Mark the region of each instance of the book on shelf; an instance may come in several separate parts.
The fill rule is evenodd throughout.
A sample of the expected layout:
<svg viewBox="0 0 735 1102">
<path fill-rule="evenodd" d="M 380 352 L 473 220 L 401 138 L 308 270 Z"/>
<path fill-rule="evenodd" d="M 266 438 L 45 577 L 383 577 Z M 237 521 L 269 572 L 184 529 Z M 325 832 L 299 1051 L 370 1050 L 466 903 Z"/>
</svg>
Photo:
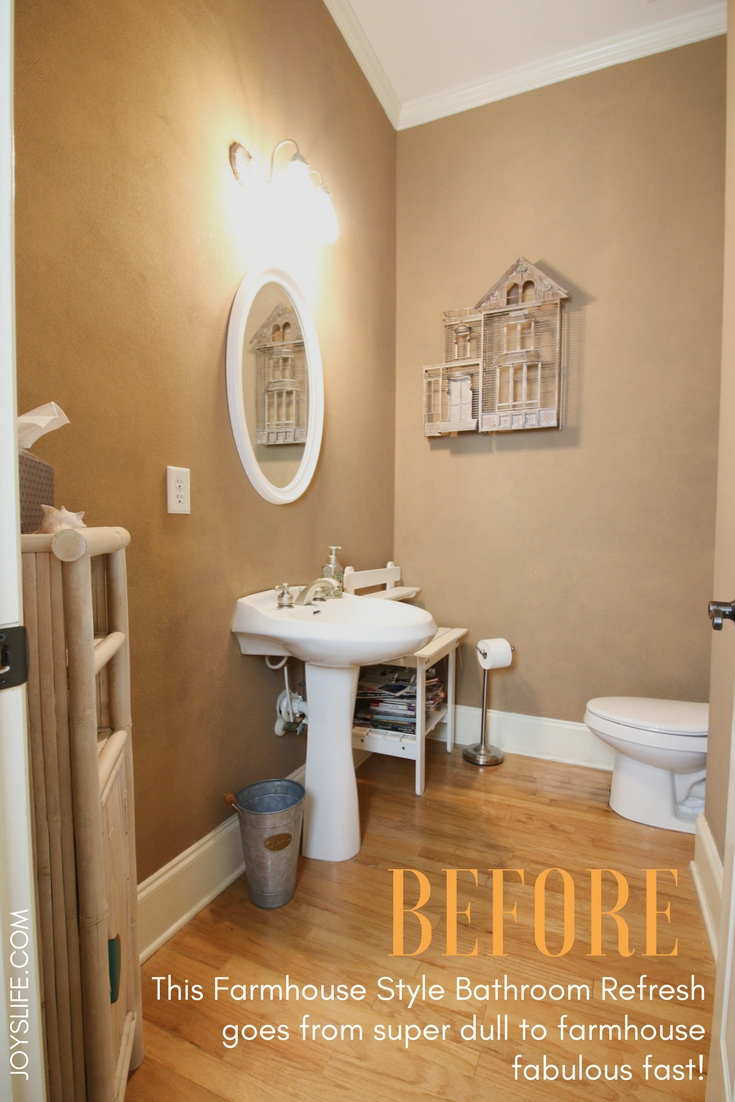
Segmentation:
<svg viewBox="0 0 735 1102">
<path fill-rule="evenodd" d="M 356 726 L 416 735 L 416 671 L 404 668 L 388 667 L 372 667 L 364 670 L 359 682 L 356 701 L 355 718 Z M 433 668 L 426 671 L 425 693 L 426 715 L 427 724 L 441 707 L 446 695 L 444 687 Z"/>
</svg>

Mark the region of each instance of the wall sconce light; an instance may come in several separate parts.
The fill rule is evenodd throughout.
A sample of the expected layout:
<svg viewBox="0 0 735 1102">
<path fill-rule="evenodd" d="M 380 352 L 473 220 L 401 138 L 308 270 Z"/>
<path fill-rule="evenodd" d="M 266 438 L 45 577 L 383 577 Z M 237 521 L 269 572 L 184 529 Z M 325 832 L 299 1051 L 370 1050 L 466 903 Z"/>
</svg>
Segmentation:
<svg viewBox="0 0 735 1102">
<path fill-rule="evenodd" d="M 241 143 L 233 143 L 228 152 L 233 173 L 240 184 L 252 193 L 264 192 L 264 185 L 268 185 L 267 203 L 273 203 L 275 217 L 286 224 L 290 234 L 306 243 L 323 244 L 333 243 L 339 237 L 339 227 L 331 196 L 319 172 L 310 168 L 294 139 L 284 139 L 275 146 L 270 157 L 270 171 L 267 177 L 259 164 Z M 297 150 L 289 159 L 284 170 L 274 177 L 275 154 L 284 146 L 292 143 Z M 317 184 L 312 180 L 312 176 L 318 177 Z"/>
</svg>

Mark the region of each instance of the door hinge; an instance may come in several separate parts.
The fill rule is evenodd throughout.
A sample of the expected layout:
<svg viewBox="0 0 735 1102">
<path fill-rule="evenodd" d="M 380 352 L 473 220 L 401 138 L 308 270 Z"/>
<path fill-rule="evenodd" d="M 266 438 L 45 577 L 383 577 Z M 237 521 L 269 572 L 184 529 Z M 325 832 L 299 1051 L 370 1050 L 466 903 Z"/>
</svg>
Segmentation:
<svg viewBox="0 0 735 1102">
<path fill-rule="evenodd" d="M 28 635 L 24 626 L 0 628 L 0 690 L 25 684 L 28 678 L 29 654 Z"/>
</svg>

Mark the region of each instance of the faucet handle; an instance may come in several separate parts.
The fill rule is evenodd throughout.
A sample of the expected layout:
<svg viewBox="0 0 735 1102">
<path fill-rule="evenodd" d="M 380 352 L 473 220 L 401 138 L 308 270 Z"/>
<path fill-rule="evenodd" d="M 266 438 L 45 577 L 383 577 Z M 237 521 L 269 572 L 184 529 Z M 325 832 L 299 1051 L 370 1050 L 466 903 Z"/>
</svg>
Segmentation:
<svg viewBox="0 0 735 1102">
<path fill-rule="evenodd" d="M 281 583 L 274 588 L 277 594 L 277 606 L 280 608 L 288 608 L 293 607 L 294 602 L 294 598 L 290 591 L 288 583 Z"/>
</svg>

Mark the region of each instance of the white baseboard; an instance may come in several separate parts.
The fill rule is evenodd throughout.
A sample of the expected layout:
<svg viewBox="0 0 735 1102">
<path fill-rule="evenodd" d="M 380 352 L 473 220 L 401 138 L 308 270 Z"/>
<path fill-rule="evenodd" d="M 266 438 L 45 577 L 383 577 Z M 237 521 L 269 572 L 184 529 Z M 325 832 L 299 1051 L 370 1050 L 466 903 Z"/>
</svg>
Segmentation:
<svg viewBox="0 0 735 1102">
<path fill-rule="evenodd" d="M 138 886 L 138 935 L 141 964 L 146 960 L 201 910 L 245 871 L 238 816 L 234 815 L 171 861 Z M 287 778 L 304 784 L 305 766 L 301 766 Z M 355 767 L 359 766 L 369 755 L 363 751 L 354 751 Z"/>
<path fill-rule="evenodd" d="M 611 771 L 614 760 L 614 750 L 595 736 L 585 724 L 501 711 L 491 709 L 488 713 L 488 741 L 505 752 Z M 457 704 L 455 742 L 460 745 L 469 745 L 480 742 L 481 709 Z M 430 736 L 445 742 L 447 737 L 446 724 L 440 724 Z"/>
<path fill-rule="evenodd" d="M 138 931 L 141 964 L 193 917 L 245 871 L 238 818 L 234 815 L 138 886 Z M 614 751 L 594 736 L 584 724 L 491 710 L 488 714 L 488 739 L 506 752 L 606 770 L 613 769 Z M 715 960 L 722 893 L 723 866 L 705 817 L 700 815 L 696 823 L 694 860 L 691 869 Z M 479 708 L 458 705 L 456 711 L 456 744 L 469 745 L 479 741 L 481 713 Z M 429 737 L 446 742 L 446 724 L 440 724 Z M 364 751 L 352 751 L 356 768 L 371 755 Z M 301 766 L 288 777 L 303 784 L 306 766 Z"/>
<path fill-rule="evenodd" d="M 141 963 L 149 957 L 245 870 L 238 820 L 234 815 L 156 872 L 138 887 L 138 933 Z M 599 740 L 583 724 L 490 710 L 489 715 L 489 739 L 506 752 L 603 769 L 612 769 L 614 752 Z M 458 705 L 456 711 L 456 742 L 462 746 L 479 741 L 481 709 Z M 446 726 L 442 723 L 430 736 L 446 742 Z M 364 751 L 352 751 L 356 768 L 370 755 Z M 303 784 L 306 767 L 302 766 L 288 777 Z"/>
<path fill-rule="evenodd" d="M 138 932 L 141 964 L 245 871 L 238 820 L 235 814 L 138 886 Z M 490 710 L 489 715 L 489 739 L 506 752 L 610 770 L 615 753 L 594 736 L 584 724 Z M 479 741 L 481 709 L 457 705 L 456 741 L 463 746 Z M 370 755 L 364 751 L 352 751 L 356 769 Z M 430 736 L 446 742 L 446 726 L 442 724 Z M 303 783 L 306 769 L 303 765 L 288 777 Z"/>
<path fill-rule="evenodd" d="M 718 937 L 723 884 L 723 865 L 706 819 L 704 815 L 700 815 L 695 824 L 695 856 L 690 866 L 712 951 L 713 957 L 717 962 Z"/>
<path fill-rule="evenodd" d="M 245 868 L 237 814 L 232 816 L 138 886 L 138 937 L 141 964 L 243 872 Z"/>
</svg>

